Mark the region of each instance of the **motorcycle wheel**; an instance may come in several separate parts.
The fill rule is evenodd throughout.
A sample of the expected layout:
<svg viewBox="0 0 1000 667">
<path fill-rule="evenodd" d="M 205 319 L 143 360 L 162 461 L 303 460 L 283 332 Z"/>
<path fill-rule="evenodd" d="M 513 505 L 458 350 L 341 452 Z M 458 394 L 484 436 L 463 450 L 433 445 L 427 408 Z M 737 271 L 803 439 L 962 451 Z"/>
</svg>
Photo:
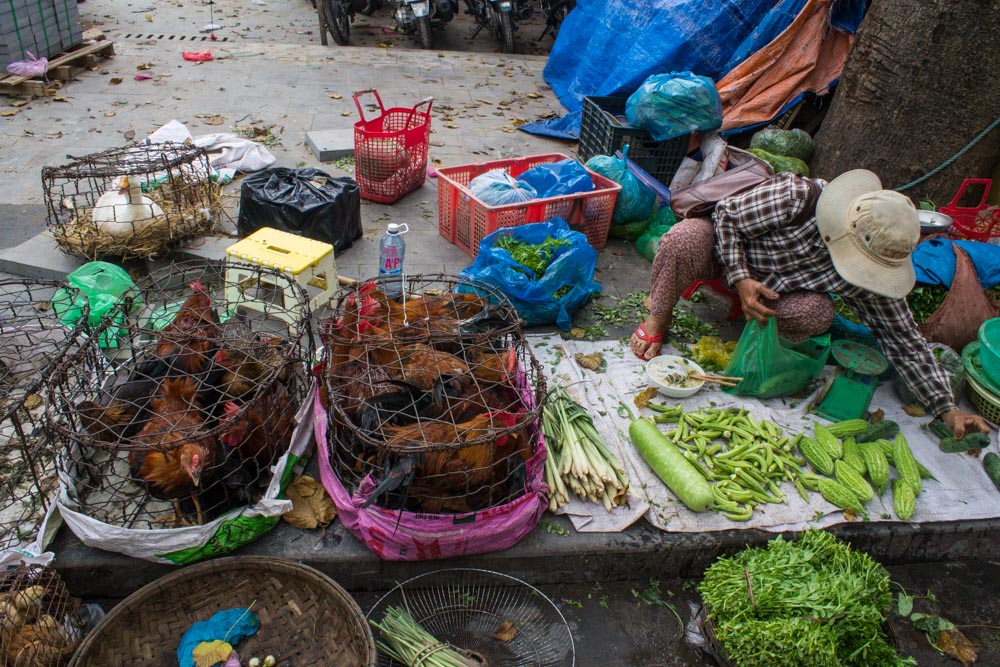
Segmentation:
<svg viewBox="0 0 1000 667">
<path fill-rule="evenodd" d="M 350 18 L 348 10 L 343 4 L 341 0 L 322 0 L 326 14 L 326 18 L 327 28 L 335 42 L 339 45 L 348 45 L 350 41 Z"/>
<path fill-rule="evenodd" d="M 498 13 L 498 24 L 497 28 L 498 32 L 498 37 L 502 45 L 502 51 L 505 53 L 515 53 L 514 32 L 513 20 L 510 12 L 502 11 Z"/>
<path fill-rule="evenodd" d="M 418 37 L 421 48 L 426 49 L 432 48 L 431 20 L 429 16 L 421 17 L 416 20 Z"/>
</svg>

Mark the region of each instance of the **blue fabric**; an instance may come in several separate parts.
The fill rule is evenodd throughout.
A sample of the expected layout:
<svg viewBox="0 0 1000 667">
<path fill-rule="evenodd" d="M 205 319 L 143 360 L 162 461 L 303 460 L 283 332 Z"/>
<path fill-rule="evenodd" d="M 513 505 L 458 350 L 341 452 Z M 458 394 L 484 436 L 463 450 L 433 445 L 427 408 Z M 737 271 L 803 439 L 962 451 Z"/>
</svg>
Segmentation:
<svg viewBox="0 0 1000 667">
<path fill-rule="evenodd" d="M 176 652 L 176 656 L 180 667 L 194 667 L 192 652 L 199 644 L 216 640 L 223 640 L 235 647 L 240 640 L 257 632 L 260 626 L 259 618 L 247 608 L 234 608 L 217 612 L 210 619 L 194 623 L 182 636 Z"/>
<path fill-rule="evenodd" d="M 785 31 L 806 4 L 807 0 L 781 0 L 748 35 L 734 52 L 723 68 L 723 72 L 728 72 L 775 39 L 780 34 Z"/>
<path fill-rule="evenodd" d="M 559 217 L 549 221 L 498 230 L 482 240 L 478 254 L 473 264 L 461 272 L 460 276 L 488 283 L 506 295 L 528 326 L 556 323 L 563 331 L 571 328 L 573 313 L 593 295 L 601 292 L 603 287 L 593 279 L 598 255 L 582 233 L 570 229 L 568 223 Z M 558 248 L 544 275 L 535 277 L 532 271 L 514 260 L 508 251 L 493 246 L 501 234 L 513 236 L 517 240 L 532 244 L 541 244 L 549 237 L 567 240 L 569 245 Z M 558 300 L 552 295 L 565 286 L 571 286 Z M 473 287 L 461 286 L 455 291 L 464 292 L 475 292 Z"/>
<path fill-rule="evenodd" d="M 575 9 L 569 13 L 561 26 L 544 71 L 546 81 L 569 112 L 581 112 L 583 96 L 631 95 L 651 74 L 675 71 L 689 71 L 718 80 L 734 51 L 767 14 L 774 0 L 579 0 Z M 578 136 L 579 122 L 578 117 L 570 126 L 551 121 L 531 123 L 521 126 L 524 131 L 551 135 L 545 128 L 557 127 L 557 132 Z"/>
<path fill-rule="evenodd" d="M 947 239 L 937 238 L 920 243 L 915 250 L 912 257 L 917 282 L 922 284 L 951 286 L 955 271 L 955 257 L 952 245 L 954 242 L 968 254 L 976 270 L 978 280 L 985 290 L 1000 283 L 1000 246 L 973 241 L 951 241 Z"/>
<path fill-rule="evenodd" d="M 540 164 L 520 174 L 517 180 L 535 190 L 538 198 L 544 198 L 560 196 L 592 191 L 595 187 L 592 178 L 582 164 L 572 158 L 555 162 Z"/>
</svg>

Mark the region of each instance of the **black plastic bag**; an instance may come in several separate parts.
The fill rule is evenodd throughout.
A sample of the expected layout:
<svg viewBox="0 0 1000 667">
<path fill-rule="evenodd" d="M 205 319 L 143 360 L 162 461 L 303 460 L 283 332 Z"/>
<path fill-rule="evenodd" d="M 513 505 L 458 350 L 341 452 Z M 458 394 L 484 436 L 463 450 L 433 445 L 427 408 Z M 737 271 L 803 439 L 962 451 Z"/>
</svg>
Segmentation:
<svg viewBox="0 0 1000 667">
<path fill-rule="evenodd" d="M 324 172 L 312 168 L 294 169 L 278 167 L 265 170 L 247 177 L 242 183 L 240 206 L 237 224 L 238 235 L 242 238 L 265 226 L 331 244 L 337 254 L 347 249 L 363 234 L 360 212 L 360 196 L 358 184 L 350 177 L 331 177 Z"/>
</svg>

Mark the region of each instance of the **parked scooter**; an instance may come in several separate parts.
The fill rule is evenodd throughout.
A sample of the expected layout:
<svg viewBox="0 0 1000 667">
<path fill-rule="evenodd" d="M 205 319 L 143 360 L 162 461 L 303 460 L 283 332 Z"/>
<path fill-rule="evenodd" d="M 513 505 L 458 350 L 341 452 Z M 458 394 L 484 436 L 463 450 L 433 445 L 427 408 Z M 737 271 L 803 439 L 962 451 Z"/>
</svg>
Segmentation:
<svg viewBox="0 0 1000 667">
<path fill-rule="evenodd" d="M 544 38 L 546 34 L 550 34 L 555 38 L 562 22 L 570 11 L 576 7 L 576 0 L 541 0 L 541 8 L 546 21 L 545 28 L 539 37 L 539 41 Z"/>
<path fill-rule="evenodd" d="M 473 38 L 486 27 L 501 43 L 503 53 L 515 53 L 514 33 L 516 28 L 515 23 L 515 13 L 525 3 L 514 0 L 466 0 L 467 7 L 467 13 L 474 15 L 478 25 L 473 34 Z"/>
<path fill-rule="evenodd" d="M 432 47 L 432 24 L 438 25 L 451 21 L 458 8 L 457 0 L 395 0 L 394 20 L 403 32 L 416 34 L 422 48 L 428 49 Z"/>
<path fill-rule="evenodd" d="M 348 45 L 350 41 L 350 25 L 353 21 L 356 13 L 361 13 L 368 16 L 381 6 L 381 0 L 318 0 L 322 5 L 328 30 L 336 43 L 340 45 Z"/>
</svg>

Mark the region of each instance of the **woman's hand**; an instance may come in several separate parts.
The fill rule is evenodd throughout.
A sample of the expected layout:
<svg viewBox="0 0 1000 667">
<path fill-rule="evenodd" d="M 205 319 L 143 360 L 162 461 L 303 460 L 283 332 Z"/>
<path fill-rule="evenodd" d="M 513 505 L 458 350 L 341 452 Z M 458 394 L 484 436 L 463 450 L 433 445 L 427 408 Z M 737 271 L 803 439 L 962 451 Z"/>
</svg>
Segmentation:
<svg viewBox="0 0 1000 667">
<path fill-rule="evenodd" d="M 736 283 L 735 287 L 740 298 L 743 311 L 746 316 L 755 320 L 764 325 L 769 317 L 774 317 L 778 314 L 763 303 L 763 299 L 773 300 L 779 298 L 779 294 L 768 288 L 762 283 L 751 278 L 746 278 Z"/>
<path fill-rule="evenodd" d="M 940 417 L 945 424 L 951 429 L 956 439 L 960 439 L 968 433 L 973 432 L 990 433 L 991 430 L 989 424 L 981 416 L 969 413 L 956 409 L 952 409 L 942 414 Z"/>
</svg>

